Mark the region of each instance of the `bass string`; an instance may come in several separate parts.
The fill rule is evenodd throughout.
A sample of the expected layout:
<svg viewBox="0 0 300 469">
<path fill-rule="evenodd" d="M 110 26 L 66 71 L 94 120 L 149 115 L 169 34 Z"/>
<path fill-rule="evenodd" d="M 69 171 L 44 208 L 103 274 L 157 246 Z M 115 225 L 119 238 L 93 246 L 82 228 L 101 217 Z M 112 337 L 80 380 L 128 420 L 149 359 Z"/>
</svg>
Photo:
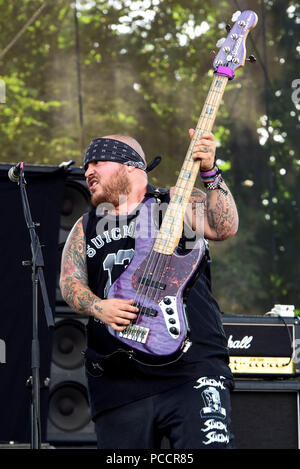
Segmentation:
<svg viewBox="0 0 300 469">
<path fill-rule="evenodd" d="M 156 253 L 153 257 L 154 263 L 154 267 L 152 275 L 149 280 L 150 280 L 149 284 L 146 287 L 145 291 L 140 292 L 140 299 L 139 304 L 141 305 L 139 314 L 137 320 L 137 322 L 140 317 L 140 315 L 146 313 L 146 309 L 149 305 L 151 301 L 155 301 L 160 293 L 161 290 L 152 286 L 151 285 L 151 281 L 155 282 L 157 278 L 161 280 L 163 279 L 163 274 L 170 263 L 172 255 L 165 255 L 160 253 Z M 151 323 L 153 318 L 147 314 L 143 322 L 145 326 Z M 147 279 L 147 272 L 145 269 L 144 274 L 146 274 L 144 278 Z"/>
<path fill-rule="evenodd" d="M 145 303 L 148 297 L 148 302 L 155 299 L 155 294 L 153 297 L 153 290 L 155 293 L 155 289 L 150 285 L 153 280 L 155 283 L 155 279 L 159 270 L 162 272 L 164 269 L 164 264 L 166 265 L 165 256 L 161 255 L 161 253 L 154 251 L 152 247 L 147 260 L 145 268 L 140 277 L 134 300 L 134 304 L 138 304 L 139 308 L 139 313 L 135 321 L 137 323 L 140 319 L 142 314 L 146 312 L 146 308 L 150 305 Z M 151 234 L 153 229 L 152 220 L 152 212 L 150 209 L 150 213 L 148 212 L 148 217 L 147 221 L 148 231 L 149 233 L 149 226 L 151 229 Z M 148 322 L 146 318 L 144 322 Z M 143 222 L 141 219 L 139 223 Z M 158 276 L 161 277 L 162 273 Z"/>
<path fill-rule="evenodd" d="M 141 276 L 139 281 L 134 300 L 134 304 L 139 304 L 139 313 L 135 321 L 137 323 L 141 316 L 141 314 L 145 313 L 147 306 L 145 303 L 147 297 L 146 296 L 150 290 L 152 278 L 149 279 L 150 281 L 148 286 L 147 282 L 148 278 L 147 277 L 150 272 L 154 276 L 160 263 L 160 253 L 153 250 L 153 247 L 148 255 L 148 259 L 144 271 Z M 148 229 L 151 228 L 151 234 L 152 232 L 152 213 L 150 209 L 150 213 L 148 212 L 148 225 Z"/>
<path fill-rule="evenodd" d="M 148 255 L 148 259 L 145 266 L 144 271 L 141 275 L 136 292 L 134 299 L 134 304 L 139 304 L 140 307 L 140 305 L 139 298 L 143 298 L 142 297 L 145 293 L 145 288 L 147 292 L 147 289 L 146 278 L 145 274 L 153 269 L 153 265 L 155 264 L 156 258 L 156 254 L 158 254 L 153 251 L 153 247 Z M 150 210 L 150 216 L 148 211 L 147 215 L 148 217 L 147 223 L 147 226 L 152 228 L 151 208 Z M 137 323 L 139 320 L 141 316 L 142 312 L 139 307 L 139 313 L 137 317 L 135 322 Z M 143 222 L 144 221 L 140 220 L 139 223 Z M 150 217 L 150 224 L 149 221 L 149 215 Z"/>
<path fill-rule="evenodd" d="M 150 252 L 149 257 L 147 262 L 143 273 L 140 280 L 134 300 L 134 304 L 139 304 L 139 313 L 136 319 L 137 324 L 140 318 L 141 318 L 141 314 L 145 314 L 150 301 L 155 301 L 160 293 L 160 289 L 151 286 L 151 282 L 156 282 L 161 280 L 165 271 L 169 264 L 172 256 L 163 254 L 153 250 L 153 247 Z M 147 317 L 143 321 L 146 326 L 151 321 L 152 317 L 151 316 Z M 150 225 L 152 228 L 152 223 L 151 212 L 150 210 Z"/>
<path fill-rule="evenodd" d="M 155 262 L 155 254 L 152 248 L 149 254 L 147 262 L 143 272 L 140 277 L 139 282 L 138 280 L 138 285 L 134 299 L 134 304 L 139 304 L 138 297 L 141 297 L 144 293 L 144 289 L 147 287 L 146 282 L 146 275 L 145 277 L 146 272 L 150 270 L 151 272 L 153 262 Z"/>
<path fill-rule="evenodd" d="M 160 263 L 161 254 L 152 250 L 151 251 L 146 265 L 144 271 L 141 276 L 135 297 L 134 304 L 139 304 L 139 313 L 136 322 L 140 319 L 141 314 L 142 314 L 146 311 L 147 305 L 144 304 L 147 298 L 151 300 L 151 295 L 147 296 L 150 290 L 153 277 L 156 273 L 157 268 Z M 149 284 L 146 283 L 149 281 Z"/>
</svg>

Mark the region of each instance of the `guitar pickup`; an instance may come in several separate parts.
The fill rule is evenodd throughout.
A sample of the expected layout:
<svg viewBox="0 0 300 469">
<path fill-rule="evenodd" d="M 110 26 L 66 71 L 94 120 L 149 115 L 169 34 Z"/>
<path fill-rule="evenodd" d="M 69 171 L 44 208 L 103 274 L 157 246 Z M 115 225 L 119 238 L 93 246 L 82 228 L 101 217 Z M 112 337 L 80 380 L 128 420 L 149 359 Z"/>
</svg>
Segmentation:
<svg viewBox="0 0 300 469">
<path fill-rule="evenodd" d="M 152 280 L 148 278 L 139 278 L 138 282 L 141 284 L 155 288 L 160 290 L 164 290 L 166 288 L 166 284 L 160 283 L 162 282 Z"/>
<path fill-rule="evenodd" d="M 157 314 L 157 310 L 154 309 L 149 307 L 142 306 L 142 305 L 138 303 L 133 305 L 135 306 L 139 309 L 139 313 L 142 314 L 146 316 L 156 317 L 158 313 Z"/>
<path fill-rule="evenodd" d="M 151 329 L 136 325 L 131 324 L 127 326 L 125 330 L 119 333 L 119 336 L 126 339 L 141 343 L 146 343 L 146 341 L 150 330 Z"/>
</svg>

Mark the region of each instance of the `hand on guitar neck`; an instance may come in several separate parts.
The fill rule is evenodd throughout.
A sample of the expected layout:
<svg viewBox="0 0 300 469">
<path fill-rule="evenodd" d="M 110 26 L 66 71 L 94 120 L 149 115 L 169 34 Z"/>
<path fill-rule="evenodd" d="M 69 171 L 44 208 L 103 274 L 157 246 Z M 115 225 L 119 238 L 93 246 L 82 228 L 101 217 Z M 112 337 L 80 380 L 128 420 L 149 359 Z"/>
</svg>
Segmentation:
<svg viewBox="0 0 300 469">
<path fill-rule="evenodd" d="M 213 168 L 215 159 L 216 145 L 213 134 L 210 132 L 204 132 L 194 146 L 193 151 L 193 160 L 200 160 L 200 171 L 208 171 Z M 190 138 L 192 138 L 194 134 L 195 130 L 193 129 L 189 129 Z"/>
<path fill-rule="evenodd" d="M 217 241 L 225 240 L 235 235 L 238 229 L 238 213 L 234 199 L 229 189 L 224 180 L 223 180 L 219 189 L 209 190 L 205 193 L 198 188 L 194 188 L 191 193 L 190 202 L 186 212 L 186 221 L 198 235 L 203 236 L 207 239 Z M 214 135 L 210 132 L 204 132 L 194 146 L 193 151 L 193 160 L 200 160 L 200 171 L 208 171 L 214 167 L 215 160 L 216 146 Z M 195 129 L 189 129 L 190 139 L 194 136 Z"/>
<path fill-rule="evenodd" d="M 227 239 L 235 235 L 238 228 L 238 212 L 232 194 L 223 179 L 219 189 L 209 190 L 205 192 L 195 187 L 192 190 L 186 210 L 184 220 L 189 228 L 200 237 L 204 237 L 209 240 L 219 241 Z M 205 131 L 195 143 L 193 147 L 193 160 L 200 160 L 200 171 L 210 171 L 214 166 L 215 161 L 216 145 L 213 133 Z M 192 140 L 195 129 L 189 129 L 189 135 Z M 176 188 L 171 186 L 170 191 L 171 198 Z"/>
</svg>

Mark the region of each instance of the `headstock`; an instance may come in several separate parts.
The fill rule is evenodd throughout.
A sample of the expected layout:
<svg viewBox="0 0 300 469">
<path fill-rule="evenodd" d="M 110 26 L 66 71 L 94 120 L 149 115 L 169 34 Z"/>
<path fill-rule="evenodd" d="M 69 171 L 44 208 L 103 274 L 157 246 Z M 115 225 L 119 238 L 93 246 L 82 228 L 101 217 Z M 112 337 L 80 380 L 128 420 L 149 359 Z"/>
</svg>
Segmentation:
<svg viewBox="0 0 300 469">
<path fill-rule="evenodd" d="M 216 44 L 221 48 L 214 60 L 213 65 L 215 72 L 226 75 L 231 79 L 233 79 L 235 70 L 244 65 L 246 58 L 246 53 L 245 42 L 249 31 L 255 27 L 258 20 L 256 13 L 250 10 L 246 10 L 242 12 L 236 12 L 232 18 L 235 22 L 232 28 L 229 26 L 225 27 L 229 33 L 226 39 L 222 39 Z M 251 58 L 251 62 L 256 61 Z"/>
</svg>

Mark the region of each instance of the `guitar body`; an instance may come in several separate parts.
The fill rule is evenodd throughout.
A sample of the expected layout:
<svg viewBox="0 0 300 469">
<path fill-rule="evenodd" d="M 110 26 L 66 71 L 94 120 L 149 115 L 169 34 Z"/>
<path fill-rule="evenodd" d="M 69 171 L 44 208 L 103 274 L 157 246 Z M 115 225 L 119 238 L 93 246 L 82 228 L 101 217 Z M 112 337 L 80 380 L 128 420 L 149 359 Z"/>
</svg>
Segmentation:
<svg viewBox="0 0 300 469">
<path fill-rule="evenodd" d="M 135 253 L 130 263 L 126 269 L 111 286 L 107 298 L 115 298 L 134 299 L 139 311 L 138 317 L 132 323 L 125 334 L 108 327 L 109 332 L 121 341 L 135 349 L 154 356 L 167 356 L 176 353 L 182 346 L 187 334 L 187 324 L 184 310 L 183 299 L 184 293 L 200 264 L 205 252 L 205 242 L 201 237 L 193 249 L 186 254 L 181 254 L 177 248 L 172 255 L 156 253 L 152 249 L 156 238 L 143 236 L 144 230 L 155 235 L 156 229 L 152 221 L 150 205 L 154 203 L 153 199 L 148 199 L 144 206 L 149 208 L 143 216 L 138 217 L 136 228 L 136 236 Z"/>
</svg>

